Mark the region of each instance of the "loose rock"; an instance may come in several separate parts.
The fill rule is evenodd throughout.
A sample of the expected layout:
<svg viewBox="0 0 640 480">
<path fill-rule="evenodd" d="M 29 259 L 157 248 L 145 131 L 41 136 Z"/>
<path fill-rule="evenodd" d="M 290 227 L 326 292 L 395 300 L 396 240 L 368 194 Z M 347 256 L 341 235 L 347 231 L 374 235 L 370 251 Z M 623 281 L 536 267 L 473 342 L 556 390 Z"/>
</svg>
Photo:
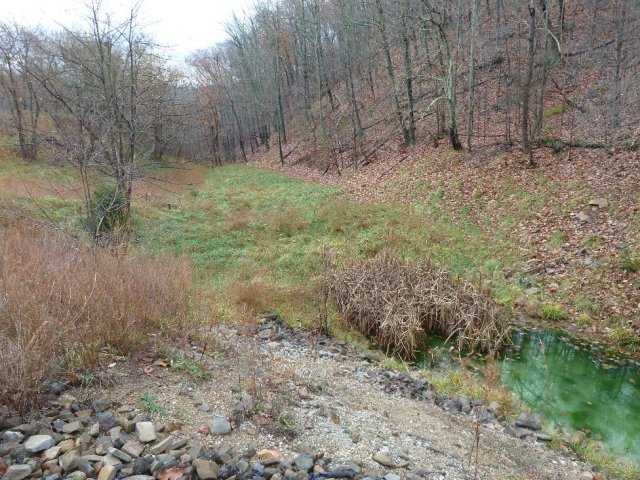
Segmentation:
<svg viewBox="0 0 640 480">
<path fill-rule="evenodd" d="M 55 442 L 51 436 L 47 435 L 35 435 L 28 438 L 24 445 L 27 452 L 31 453 L 35 453 L 46 450 L 54 446 Z"/>
<path fill-rule="evenodd" d="M 71 472 L 77 469 L 80 462 L 80 452 L 74 449 L 66 453 L 59 458 L 59 463 L 64 472 Z"/>
<path fill-rule="evenodd" d="M 215 462 L 209 461 L 202 459 L 198 459 L 193 462 L 193 466 L 196 470 L 198 477 L 202 480 L 217 480 L 218 476 L 218 472 L 220 467 Z"/>
<path fill-rule="evenodd" d="M 216 415 L 210 420 L 209 425 L 209 429 L 211 434 L 218 435 L 225 435 L 231 432 L 231 426 L 229 422 L 224 416 Z"/>
<path fill-rule="evenodd" d="M 28 477 L 32 472 L 32 468 L 28 465 L 15 464 L 10 466 L 7 470 L 5 474 L 2 478 L 2 480 L 22 480 Z"/>
<path fill-rule="evenodd" d="M 148 443 L 153 441 L 157 439 L 155 428 L 152 422 L 137 422 L 136 425 L 136 433 L 140 442 L 144 443 Z"/>
</svg>

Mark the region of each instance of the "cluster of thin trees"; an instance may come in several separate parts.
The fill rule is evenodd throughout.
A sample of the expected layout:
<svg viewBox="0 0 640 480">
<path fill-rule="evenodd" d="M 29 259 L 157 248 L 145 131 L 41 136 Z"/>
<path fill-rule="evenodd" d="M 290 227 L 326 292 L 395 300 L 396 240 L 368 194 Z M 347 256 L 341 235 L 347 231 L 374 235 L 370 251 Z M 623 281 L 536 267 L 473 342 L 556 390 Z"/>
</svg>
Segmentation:
<svg viewBox="0 0 640 480">
<path fill-rule="evenodd" d="M 25 159 L 34 159 L 42 154 L 75 165 L 85 180 L 87 208 L 91 208 L 89 173 L 96 170 L 112 178 L 128 209 L 133 182 L 144 164 L 160 160 L 167 154 L 215 163 L 247 160 L 249 155 L 275 148 L 282 163 L 294 150 L 329 167 L 359 166 L 370 161 L 383 146 L 399 143 L 404 148 L 426 141 L 448 141 L 453 149 L 473 151 L 488 145 L 519 145 L 529 154 L 539 145 L 603 147 L 632 142 L 640 135 L 638 111 L 640 104 L 640 63 L 636 54 L 640 45 L 640 0 L 361 0 L 276 0 L 259 2 L 248 16 L 234 18 L 227 26 L 228 41 L 190 55 L 184 68 L 171 67 L 158 48 L 138 23 L 135 10 L 119 22 L 95 5 L 88 10 L 86 27 L 48 32 L 0 23 L 0 119 Z"/>
<path fill-rule="evenodd" d="M 190 60 L 201 101 L 202 120 L 208 131 L 210 159 L 246 159 L 249 151 L 276 146 L 282 162 L 295 146 L 283 147 L 294 138 L 296 146 L 304 145 L 315 158 L 324 159 L 328 165 L 344 157 L 354 165 L 365 163 L 389 140 L 398 140 L 407 147 L 425 139 L 448 139 L 452 148 L 472 150 L 486 145 L 519 144 L 528 154 L 548 136 L 556 139 L 547 145 L 605 146 L 638 135 L 638 118 L 640 69 L 638 60 L 640 3 L 636 0 L 526 0 L 285 0 L 259 4 L 249 18 L 236 18 L 227 27 L 230 41 L 193 55 Z"/>
<path fill-rule="evenodd" d="M 96 4 L 89 10 L 85 28 L 47 33 L 13 24 L 0 24 L 0 110 L 4 125 L 15 138 L 18 150 L 25 160 L 42 158 L 76 166 L 82 178 L 87 211 L 95 209 L 90 178 L 96 172 L 114 183 L 113 198 L 107 199 L 112 205 L 99 205 L 100 211 L 109 212 L 110 208 L 123 208 L 126 217 L 131 201 L 133 183 L 145 164 L 160 159 L 171 148 L 187 104 L 181 88 L 183 73 L 168 68 L 166 60 L 159 56 L 155 46 L 138 25 L 135 11 L 120 22 L 101 12 Z M 116 202 L 116 197 L 124 200 Z"/>
</svg>

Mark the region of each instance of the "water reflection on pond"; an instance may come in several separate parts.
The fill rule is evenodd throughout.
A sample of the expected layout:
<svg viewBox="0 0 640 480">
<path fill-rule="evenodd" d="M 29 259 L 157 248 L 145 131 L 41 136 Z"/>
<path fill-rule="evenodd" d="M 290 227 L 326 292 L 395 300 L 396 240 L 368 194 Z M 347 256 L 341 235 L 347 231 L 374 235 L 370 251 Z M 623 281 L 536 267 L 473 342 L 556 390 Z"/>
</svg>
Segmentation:
<svg viewBox="0 0 640 480">
<path fill-rule="evenodd" d="M 580 348 L 575 342 L 563 339 L 553 331 L 537 332 L 516 332 L 513 337 L 515 349 L 508 353 L 502 364 L 502 381 L 522 398 L 533 410 L 551 423 L 565 429 L 590 431 L 595 438 L 600 438 L 613 453 L 625 455 L 640 463 L 640 367 L 633 362 L 620 365 L 614 362 L 601 361 L 598 355 Z"/>
</svg>

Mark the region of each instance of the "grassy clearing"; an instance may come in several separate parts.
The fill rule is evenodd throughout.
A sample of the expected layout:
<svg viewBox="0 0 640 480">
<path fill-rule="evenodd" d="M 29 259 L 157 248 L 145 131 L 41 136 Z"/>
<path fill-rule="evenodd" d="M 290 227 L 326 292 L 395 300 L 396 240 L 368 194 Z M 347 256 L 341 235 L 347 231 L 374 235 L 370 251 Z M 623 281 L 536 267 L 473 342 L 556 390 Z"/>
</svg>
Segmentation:
<svg viewBox="0 0 640 480">
<path fill-rule="evenodd" d="M 338 261 L 372 258 L 385 249 L 404 259 L 430 259 L 459 275 L 476 280 L 481 278 L 494 286 L 504 301 L 514 296 L 500 272 L 510 260 L 507 252 L 497 257 L 494 242 L 485 236 L 469 221 L 462 221 L 459 226 L 453 225 L 430 206 L 410 206 L 395 204 L 377 204 L 358 205 L 346 199 L 332 187 L 307 183 L 274 173 L 240 166 L 227 166 L 209 171 L 206 181 L 198 190 L 181 194 L 172 201 L 177 208 L 159 208 L 153 205 L 140 205 L 137 221 L 140 243 L 153 254 L 173 253 L 193 258 L 200 285 L 211 293 L 213 307 L 225 319 L 265 312 L 277 312 L 293 325 L 313 326 L 318 317 L 320 281 L 323 277 L 322 250 L 328 248 Z M 337 316 L 332 314 L 332 323 L 337 323 Z"/>
</svg>

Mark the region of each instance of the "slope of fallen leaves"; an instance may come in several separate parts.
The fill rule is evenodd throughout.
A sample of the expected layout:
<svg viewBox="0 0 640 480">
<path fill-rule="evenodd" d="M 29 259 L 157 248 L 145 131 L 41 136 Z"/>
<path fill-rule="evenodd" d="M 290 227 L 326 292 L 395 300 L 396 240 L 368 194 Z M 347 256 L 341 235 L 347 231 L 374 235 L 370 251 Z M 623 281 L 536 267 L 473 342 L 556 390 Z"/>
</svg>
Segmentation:
<svg viewBox="0 0 640 480">
<path fill-rule="evenodd" d="M 505 234 L 512 238 L 511 247 L 521 260 L 503 273 L 522 289 L 521 307 L 529 298 L 539 303 L 550 302 L 561 304 L 570 315 L 569 323 L 557 326 L 611 342 L 615 330 L 623 329 L 637 336 L 640 332 L 640 277 L 633 262 L 640 262 L 640 154 L 620 149 L 612 155 L 597 149 L 573 149 L 560 154 L 544 148 L 535 151 L 536 168 L 528 168 L 521 152 L 515 149 L 488 148 L 473 154 L 455 153 L 446 146 L 432 146 L 424 140 L 408 152 L 397 145 L 387 145 L 373 164 L 338 175 L 332 172 L 324 174 L 316 169 L 300 164 L 280 164 L 275 157 L 265 156 L 254 159 L 253 165 L 283 172 L 311 182 L 339 185 L 342 191 L 357 202 L 393 202 L 430 204 L 452 221 L 471 221 L 488 235 Z M 608 205 L 602 209 L 588 204 L 595 198 L 606 198 Z"/>
</svg>

